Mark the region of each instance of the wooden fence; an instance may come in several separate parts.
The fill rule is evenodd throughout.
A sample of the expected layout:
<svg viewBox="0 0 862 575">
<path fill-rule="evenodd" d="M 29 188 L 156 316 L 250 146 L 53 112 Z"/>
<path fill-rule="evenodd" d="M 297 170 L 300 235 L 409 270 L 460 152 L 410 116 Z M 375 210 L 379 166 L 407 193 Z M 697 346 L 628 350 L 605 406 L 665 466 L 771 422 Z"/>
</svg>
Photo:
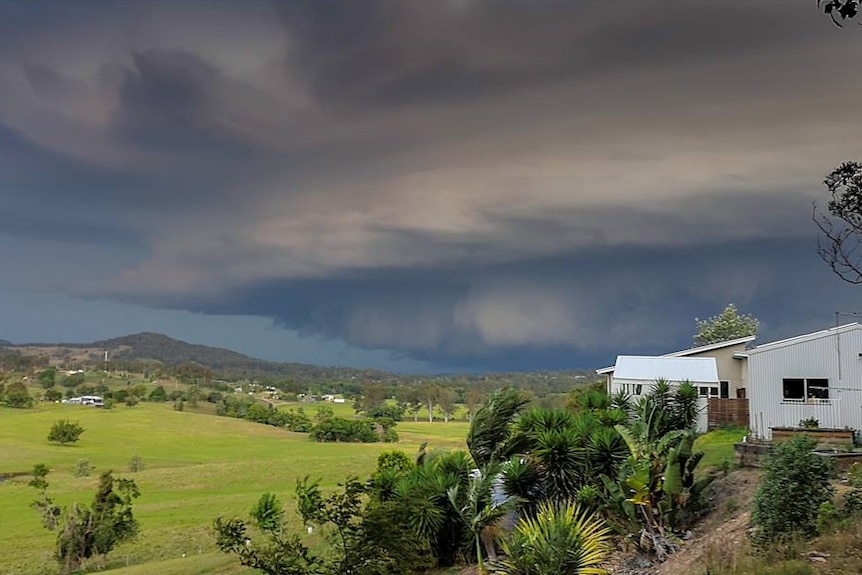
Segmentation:
<svg viewBox="0 0 862 575">
<path fill-rule="evenodd" d="M 748 399 L 732 399 L 710 398 L 707 405 L 708 428 L 711 430 L 720 427 L 731 426 L 735 426 L 748 428 L 750 424 L 749 419 L 749 404 Z"/>
</svg>

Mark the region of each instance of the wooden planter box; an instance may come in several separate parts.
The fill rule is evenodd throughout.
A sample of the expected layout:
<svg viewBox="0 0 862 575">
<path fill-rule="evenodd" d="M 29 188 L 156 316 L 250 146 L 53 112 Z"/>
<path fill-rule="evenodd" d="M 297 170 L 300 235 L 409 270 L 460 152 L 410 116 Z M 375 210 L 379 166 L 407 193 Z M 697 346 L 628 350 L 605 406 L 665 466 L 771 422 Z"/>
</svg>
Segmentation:
<svg viewBox="0 0 862 575">
<path fill-rule="evenodd" d="M 786 441 L 797 435 L 802 434 L 810 437 L 820 444 L 849 445 L 853 446 L 854 440 L 854 430 L 848 429 L 816 428 L 786 427 L 774 427 L 772 430 L 772 442 Z"/>
</svg>

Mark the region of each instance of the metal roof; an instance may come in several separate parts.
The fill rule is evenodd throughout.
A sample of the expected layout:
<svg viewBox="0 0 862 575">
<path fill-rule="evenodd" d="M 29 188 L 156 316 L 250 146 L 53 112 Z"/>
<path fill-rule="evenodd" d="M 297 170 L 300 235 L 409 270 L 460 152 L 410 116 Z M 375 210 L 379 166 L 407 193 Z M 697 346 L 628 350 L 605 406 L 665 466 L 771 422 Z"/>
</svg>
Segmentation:
<svg viewBox="0 0 862 575">
<path fill-rule="evenodd" d="M 688 380 L 693 383 L 719 383 L 717 366 L 715 358 L 660 357 L 650 356 L 618 356 L 615 367 L 614 374 L 614 379 L 641 380 L 653 381 L 659 378 L 663 378 L 672 381 L 679 382 Z"/>
<path fill-rule="evenodd" d="M 737 355 L 745 357 L 754 354 L 785 347 L 839 334 L 862 329 L 862 325 L 856 322 L 834 327 L 820 331 L 762 344 Z"/>
<path fill-rule="evenodd" d="M 661 355 L 656 357 L 682 357 L 732 346 L 740 344 L 746 344 L 756 339 L 755 335 L 715 343 L 686 349 Z M 615 371 L 615 366 L 608 367 L 596 370 L 596 374 L 603 375 Z"/>
</svg>

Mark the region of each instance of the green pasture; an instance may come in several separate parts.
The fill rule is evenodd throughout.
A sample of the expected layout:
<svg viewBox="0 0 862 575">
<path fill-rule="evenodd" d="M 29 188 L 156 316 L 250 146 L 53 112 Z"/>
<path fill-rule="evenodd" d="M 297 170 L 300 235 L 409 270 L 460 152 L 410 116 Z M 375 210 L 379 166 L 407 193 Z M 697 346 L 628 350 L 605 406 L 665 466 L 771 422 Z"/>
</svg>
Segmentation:
<svg viewBox="0 0 862 575">
<path fill-rule="evenodd" d="M 49 490 L 61 504 L 92 499 L 99 472 L 108 469 L 135 479 L 143 493 L 134 506 L 142 527 L 139 541 L 119 547 L 110 557 L 108 569 L 119 574 L 155 573 L 198 574 L 236 573 L 235 560 L 214 550 L 210 526 L 217 515 L 244 515 L 264 490 L 278 494 L 289 508 L 288 517 L 296 521 L 291 497 L 296 480 L 307 475 L 320 479 L 323 488 L 332 488 L 347 475 L 367 476 L 373 469 L 379 452 L 396 448 L 413 455 L 421 443 L 428 440 L 429 449 L 463 446 L 467 428 L 466 422 L 402 422 L 396 427 L 401 437 L 400 444 L 321 444 L 308 441 L 306 434 L 295 434 L 274 427 L 192 411 L 175 412 L 170 404 L 142 403 L 130 409 L 121 404 L 110 411 L 63 404 L 42 404 L 31 410 L 0 408 L 0 475 L 28 473 L 36 463 L 44 463 L 51 468 Z M 42 528 L 37 513 L 29 507 L 36 494 L 27 484 L 28 475 L 0 482 L 0 550 L 0 573 L 25 575 L 57 572 L 51 557 L 53 534 Z M 46 438 L 52 423 L 60 418 L 78 420 L 86 430 L 77 444 L 62 447 L 48 442 Z M 91 477 L 74 478 L 75 463 L 85 457 L 96 469 Z M 142 458 L 144 469 L 134 474 L 128 473 L 129 460 L 137 454 Z M 327 404 L 344 416 L 354 412 L 349 404 Z M 312 417 L 318 404 L 302 404 Z"/>
</svg>

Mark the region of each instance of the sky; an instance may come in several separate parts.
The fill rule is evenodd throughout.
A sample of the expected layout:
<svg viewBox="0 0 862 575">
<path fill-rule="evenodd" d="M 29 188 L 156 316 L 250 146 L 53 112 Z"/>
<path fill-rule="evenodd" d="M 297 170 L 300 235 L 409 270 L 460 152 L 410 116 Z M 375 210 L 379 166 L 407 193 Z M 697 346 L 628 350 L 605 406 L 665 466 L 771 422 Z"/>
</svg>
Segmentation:
<svg viewBox="0 0 862 575">
<path fill-rule="evenodd" d="M 862 159 L 862 33 L 857 26 L 836 27 L 809 2 L 628 0 L 575 2 L 447 0 L 431 2 L 156 2 L 0 3 L 0 338 L 18 342 L 84 342 L 148 330 L 269 359 L 419 372 L 595 368 L 613 364 L 616 354 L 668 352 L 690 346 L 696 317 L 716 315 L 730 302 L 761 319 L 760 342 L 833 326 L 836 311 L 862 311 L 861 288 L 842 283 L 818 257 L 811 203 L 827 198 L 821 180 L 842 161 Z"/>
</svg>

